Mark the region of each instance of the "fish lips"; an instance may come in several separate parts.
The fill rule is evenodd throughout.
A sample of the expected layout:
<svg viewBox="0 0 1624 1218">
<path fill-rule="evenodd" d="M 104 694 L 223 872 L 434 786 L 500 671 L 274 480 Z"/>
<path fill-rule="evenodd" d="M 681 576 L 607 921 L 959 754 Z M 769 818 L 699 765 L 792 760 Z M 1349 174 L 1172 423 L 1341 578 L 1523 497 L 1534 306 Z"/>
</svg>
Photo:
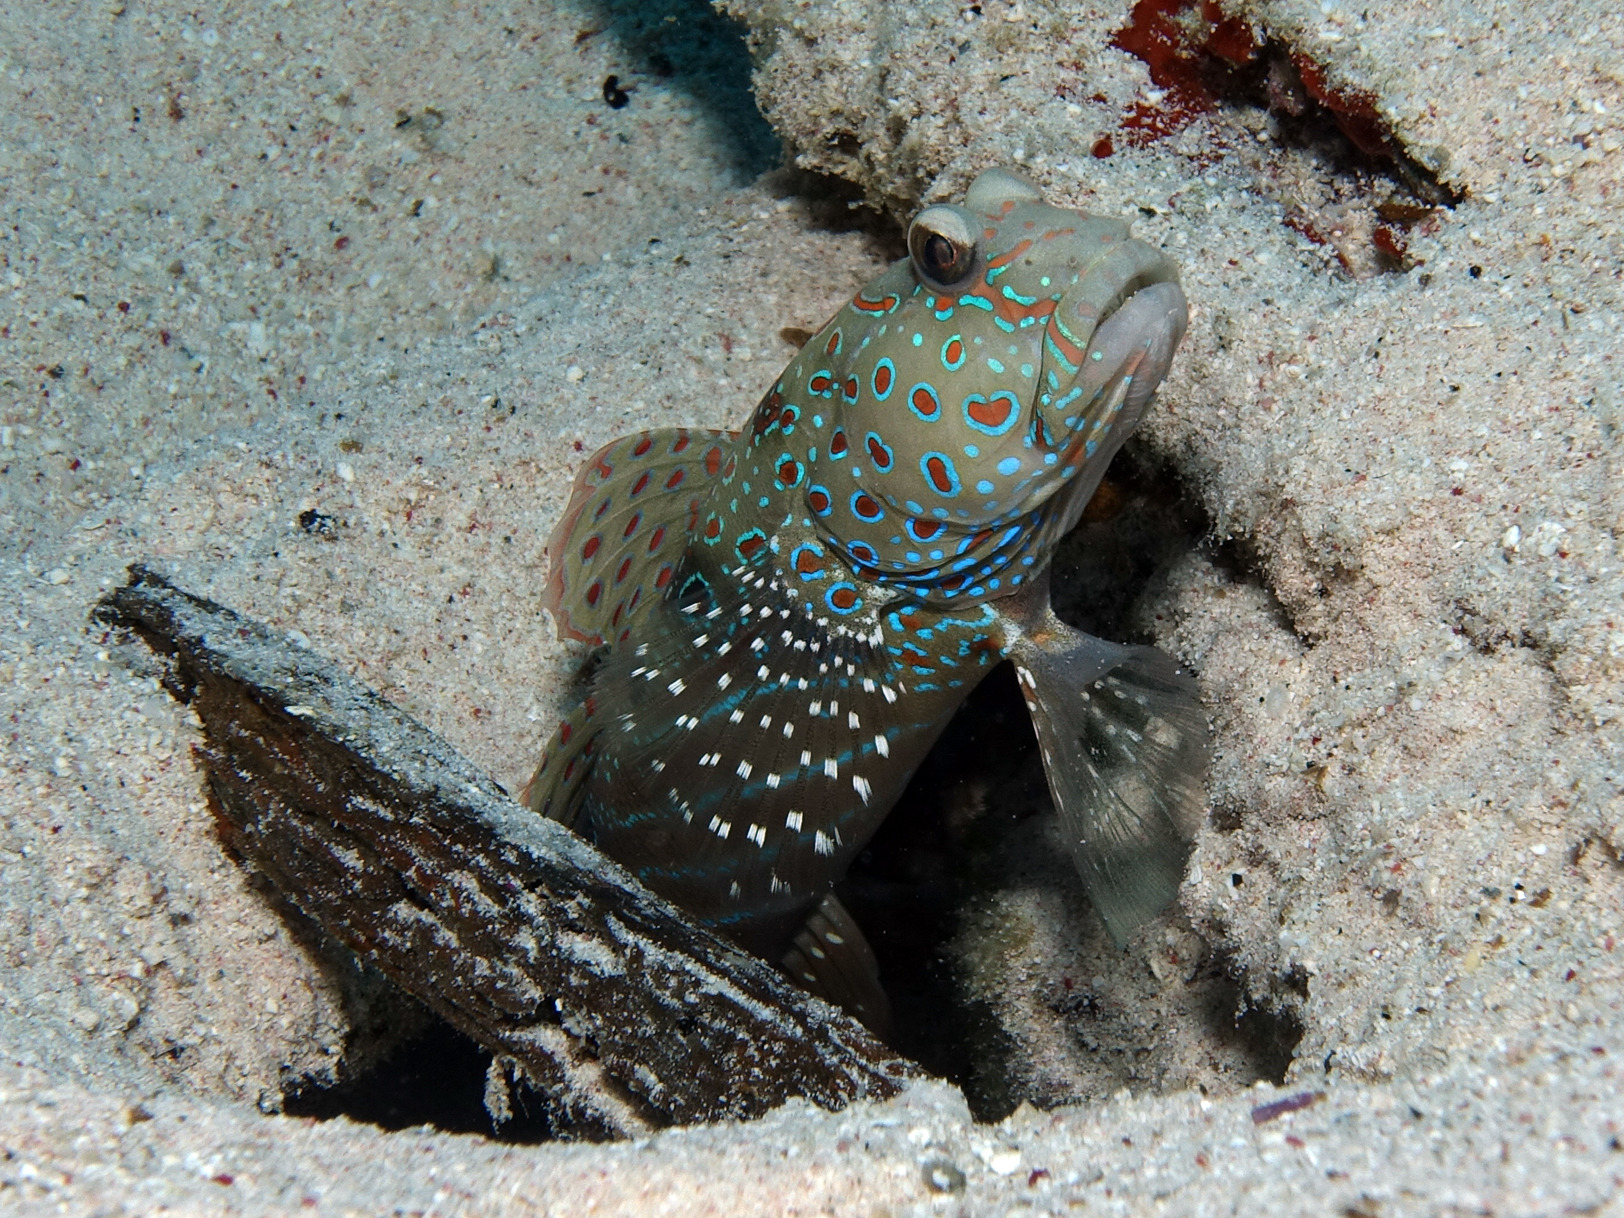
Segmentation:
<svg viewBox="0 0 1624 1218">
<path fill-rule="evenodd" d="M 1091 495 L 1110 460 L 1139 424 L 1150 401 L 1167 372 L 1188 326 L 1188 302 L 1167 260 L 1165 276 L 1138 275 L 1099 306 L 1097 294 L 1078 303 L 1062 297 L 1046 328 L 1041 383 L 1059 385 L 1029 405 L 1031 423 L 1021 442 L 1021 473 L 1007 515 L 1031 513 L 1064 489 L 1069 499 Z"/>
</svg>

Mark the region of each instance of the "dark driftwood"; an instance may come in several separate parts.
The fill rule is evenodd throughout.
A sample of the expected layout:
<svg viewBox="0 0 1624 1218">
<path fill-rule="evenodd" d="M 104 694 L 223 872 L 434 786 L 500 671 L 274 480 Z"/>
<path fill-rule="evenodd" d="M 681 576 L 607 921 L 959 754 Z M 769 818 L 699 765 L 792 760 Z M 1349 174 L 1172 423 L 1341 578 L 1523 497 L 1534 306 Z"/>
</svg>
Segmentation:
<svg viewBox="0 0 1624 1218">
<path fill-rule="evenodd" d="M 129 583 L 106 596 L 94 613 L 100 623 L 133 630 L 169 662 L 170 691 L 193 706 L 203 725 L 201 759 L 223 829 L 234 846 L 311 919 L 500 1058 L 511 1059 L 548 1099 L 556 1128 L 589 1136 L 624 1134 L 672 1123 L 755 1116 L 795 1095 L 832 1109 L 861 1097 L 888 1097 L 914 1070 L 841 1013 L 806 996 L 770 967 L 699 927 L 569 831 L 522 808 L 441 739 L 320 656 L 274 637 L 265 627 L 134 566 Z"/>
</svg>

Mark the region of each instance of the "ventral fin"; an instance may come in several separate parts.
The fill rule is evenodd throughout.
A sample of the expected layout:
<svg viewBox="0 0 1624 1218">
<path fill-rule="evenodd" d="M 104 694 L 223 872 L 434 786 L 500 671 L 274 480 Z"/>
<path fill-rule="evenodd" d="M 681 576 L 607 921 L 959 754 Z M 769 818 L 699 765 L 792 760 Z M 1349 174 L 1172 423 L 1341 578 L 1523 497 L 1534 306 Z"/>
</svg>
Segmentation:
<svg viewBox="0 0 1624 1218">
<path fill-rule="evenodd" d="M 845 1010 L 883 1041 L 891 1039 L 892 1019 L 889 999 L 881 985 L 877 960 L 860 928 L 833 892 L 825 894 L 808 918 L 782 962 L 786 972 L 810 992 Z"/>
<path fill-rule="evenodd" d="M 633 434 L 612 442 L 593 455 L 578 474 L 567 506 L 548 543 L 549 575 L 542 605 L 553 615 L 560 636 L 599 645 L 629 639 L 634 624 L 665 591 L 684 552 L 701 503 L 719 473 L 737 433 L 696 429 L 664 429 Z"/>
<path fill-rule="evenodd" d="M 1194 679 L 1180 671 L 1172 658 L 1154 648 L 1111 644 L 1065 626 L 1048 611 L 1041 629 L 1027 629 L 1011 648 L 1019 684 L 1034 723 L 1062 834 L 1092 901 L 1119 948 L 1139 925 L 1160 913 L 1176 895 L 1204 804 L 1204 779 L 1209 753 L 1207 724 Z"/>
</svg>

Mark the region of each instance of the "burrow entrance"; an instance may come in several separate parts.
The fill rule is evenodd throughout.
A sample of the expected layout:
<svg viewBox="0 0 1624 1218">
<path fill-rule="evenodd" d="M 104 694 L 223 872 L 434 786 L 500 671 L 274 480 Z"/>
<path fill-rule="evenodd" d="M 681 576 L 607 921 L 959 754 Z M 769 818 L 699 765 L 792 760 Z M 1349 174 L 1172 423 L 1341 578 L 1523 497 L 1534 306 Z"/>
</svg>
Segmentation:
<svg viewBox="0 0 1624 1218">
<path fill-rule="evenodd" d="M 1027 713 L 1006 665 L 994 671 L 966 702 L 838 891 L 872 940 L 893 1007 L 896 1049 L 963 1089 L 978 1120 L 999 1120 L 1025 1100 L 1042 1107 L 1098 1101 L 1125 1086 L 1138 1093 L 1196 1088 L 1221 1093 L 1283 1078 L 1301 1032 L 1290 1017 L 1245 1007 L 1231 962 L 1202 941 L 1176 911 L 1147 926 L 1125 952 L 1116 949 L 1104 932 L 1054 831 L 1052 807 Z M 1156 587 L 1173 566 L 1202 548 L 1208 529 L 1170 476 L 1138 464 L 1130 444 L 1080 525 L 1058 550 L 1053 571 L 1055 608 L 1073 625 L 1106 638 L 1147 643 Z M 322 1119 L 340 1115 L 392 1129 L 422 1125 L 528 1143 L 552 1138 L 543 1103 L 515 1094 L 514 1119 L 495 1129 L 483 1106 L 490 1054 L 444 1023 L 432 1018 L 367 1073 L 325 1091 L 312 1084 L 289 1090 L 286 1112 Z"/>
</svg>

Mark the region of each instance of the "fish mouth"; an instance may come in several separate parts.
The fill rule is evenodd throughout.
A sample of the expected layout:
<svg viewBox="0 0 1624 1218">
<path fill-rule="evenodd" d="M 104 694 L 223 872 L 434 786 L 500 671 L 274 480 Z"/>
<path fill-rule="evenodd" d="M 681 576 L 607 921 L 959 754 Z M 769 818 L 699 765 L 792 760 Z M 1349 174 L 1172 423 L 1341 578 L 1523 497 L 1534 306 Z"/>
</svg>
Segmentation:
<svg viewBox="0 0 1624 1218">
<path fill-rule="evenodd" d="M 1116 452 L 1139 424 L 1145 410 L 1169 368 L 1188 326 L 1188 302 L 1169 264 L 1146 267 L 1099 302 L 1062 299 L 1048 321 L 1044 341 L 1043 383 L 1064 385 L 1064 392 L 1041 392 L 1031 408 L 1030 440 L 1043 468 L 1018 495 L 1014 514 L 1030 513 L 1063 492 L 1069 506 L 1066 512 L 1074 523 Z"/>
</svg>

